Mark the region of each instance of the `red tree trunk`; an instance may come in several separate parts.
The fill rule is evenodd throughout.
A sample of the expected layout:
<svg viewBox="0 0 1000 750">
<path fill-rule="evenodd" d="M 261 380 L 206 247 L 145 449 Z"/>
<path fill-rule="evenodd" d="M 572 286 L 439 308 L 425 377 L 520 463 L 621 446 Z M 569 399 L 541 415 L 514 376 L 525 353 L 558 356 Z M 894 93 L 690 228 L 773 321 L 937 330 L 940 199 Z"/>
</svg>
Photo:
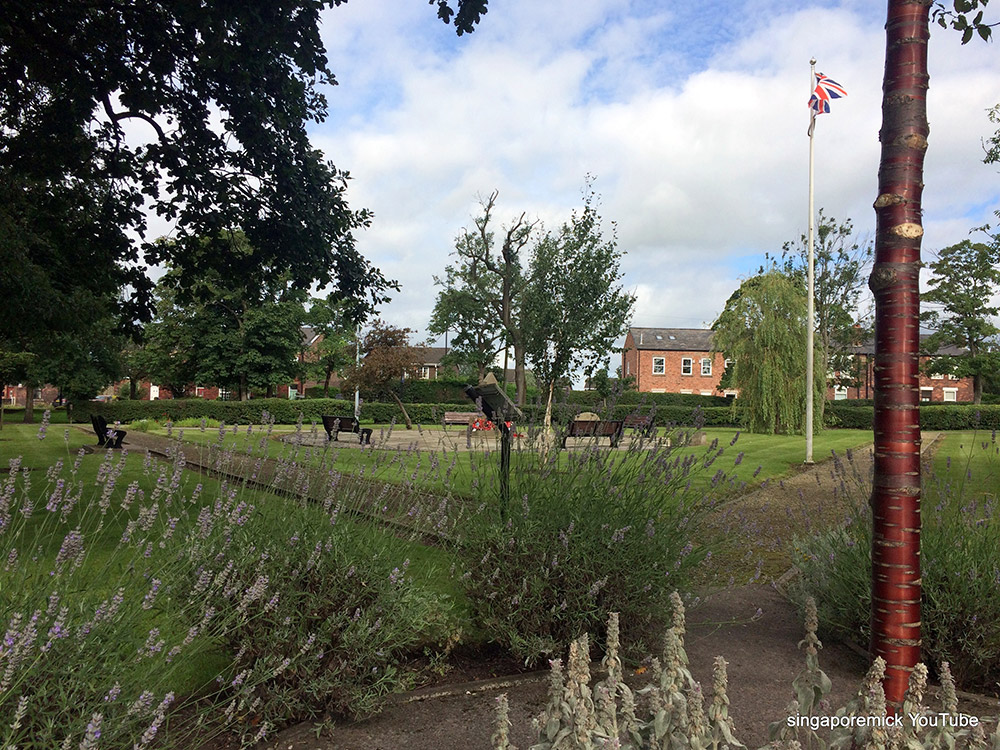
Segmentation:
<svg viewBox="0 0 1000 750">
<path fill-rule="evenodd" d="M 891 709 L 900 707 L 912 668 L 920 660 L 920 488 L 919 365 L 919 295 L 918 280 L 921 238 L 921 203 L 923 164 L 928 132 L 926 115 L 928 15 L 930 0 L 889 0 L 881 141 L 875 261 L 870 281 L 876 304 L 875 335 L 874 481 L 871 505 L 873 513 L 871 655 L 883 657 L 888 665 L 884 687 Z"/>
</svg>

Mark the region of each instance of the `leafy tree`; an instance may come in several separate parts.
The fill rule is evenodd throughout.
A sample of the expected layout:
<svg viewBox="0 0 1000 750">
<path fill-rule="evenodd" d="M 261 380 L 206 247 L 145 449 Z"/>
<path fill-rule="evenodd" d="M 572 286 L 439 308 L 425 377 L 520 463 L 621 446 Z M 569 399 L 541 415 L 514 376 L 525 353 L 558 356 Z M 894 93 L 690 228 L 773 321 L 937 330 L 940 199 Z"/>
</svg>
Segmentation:
<svg viewBox="0 0 1000 750">
<path fill-rule="evenodd" d="M 805 378 L 807 295 L 801 284 L 774 268 L 744 281 L 728 300 L 723 311 L 713 325 L 713 347 L 732 361 L 726 372 L 730 386 L 739 389 L 739 397 L 735 403 L 742 410 L 744 423 L 749 431 L 760 433 L 802 433 L 805 421 Z M 825 377 L 817 370 L 814 387 L 820 391 Z"/>
<path fill-rule="evenodd" d="M 319 30 L 320 12 L 342 0 L 279 0 L 263 3 L 122 3 L 109 0 L 70 0 L 56 4 L 10 0 L 0 15 L 0 268 L 0 349 L 34 354 L 50 339 L 85 350 L 88 327 L 112 317 L 116 328 L 127 329 L 153 315 L 152 284 L 144 272 L 149 264 L 168 264 L 177 271 L 179 293 L 186 296 L 203 273 L 231 279 L 262 273 L 273 284 L 286 279 L 296 290 L 333 283 L 340 294 L 373 309 L 396 284 L 387 280 L 356 251 L 353 233 L 369 224 L 369 213 L 349 209 L 344 196 L 348 177 L 308 143 L 306 122 L 326 117 L 326 102 L 316 85 L 336 82 L 329 70 Z M 486 11 L 486 0 L 436 0 L 438 16 L 461 34 L 471 32 Z M 226 253 L 221 229 L 240 226 L 258 251 L 252 267 Z M 145 238 L 147 210 L 172 223 L 173 243 L 151 243 Z M 89 321 L 71 291 L 87 293 L 113 307 Z M 73 371 L 59 374 L 63 379 L 80 375 Z"/>
<path fill-rule="evenodd" d="M 455 330 L 454 345 L 462 361 L 475 365 L 482 376 L 498 351 L 511 347 L 514 353 L 516 396 L 517 404 L 524 405 L 526 398 L 525 360 L 526 354 L 525 332 L 521 316 L 522 298 L 525 281 L 521 253 L 532 239 L 537 222 L 528 221 L 524 212 L 512 224 L 501 228 L 499 241 L 491 225 L 498 194 L 495 190 L 488 198 L 481 201 L 482 214 L 474 219 L 475 230 L 463 229 L 456 239 L 455 252 L 457 263 L 447 268 L 444 280 L 435 277 L 435 282 L 443 287 L 436 302 L 429 331 L 439 335 L 447 331 Z"/>
<path fill-rule="evenodd" d="M 488 369 L 505 346 L 507 337 L 501 317 L 496 315 L 490 302 L 495 296 L 495 290 L 492 286 L 493 277 L 480 257 L 489 254 L 485 247 L 481 253 L 470 245 L 484 242 L 479 235 L 464 233 L 456 238 L 456 254 L 459 259 L 458 265 L 447 265 L 444 278 L 434 277 L 435 284 L 444 288 L 439 292 L 427 331 L 433 335 L 452 334 L 447 364 L 454 364 L 461 368 L 474 368 L 480 381 L 484 378 Z"/>
<path fill-rule="evenodd" d="M 967 353 L 960 357 L 949 356 L 932 358 L 926 366 L 927 371 L 974 378 L 974 403 L 980 404 L 985 378 L 1000 369 L 1000 354 L 997 350 L 997 336 L 1000 330 L 992 321 L 1000 309 L 990 303 L 1000 284 L 1000 247 L 965 240 L 940 251 L 937 260 L 929 265 L 933 275 L 928 284 L 929 290 L 922 295 L 922 302 L 937 306 L 921 313 L 921 322 L 935 332 L 924 342 L 928 352 L 933 354 L 942 346 L 949 345 L 965 349 Z"/>
<path fill-rule="evenodd" d="M 872 249 L 870 241 L 856 238 L 850 218 L 841 222 L 819 210 L 814 247 L 814 316 L 817 339 L 815 368 L 824 374 L 840 373 L 834 385 L 856 386 L 855 366 L 850 357 L 850 348 L 860 343 L 865 331 L 859 323 L 866 317 L 860 307 L 867 279 L 866 271 L 871 259 Z M 808 239 L 803 234 L 798 244 L 786 243 L 783 249 L 782 270 L 805 286 L 808 272 Z M 815 403 L 818 408 L 817 424 L 822 424 L 825 399 L 820 397 Z"/>
<path fill-rule="evenodd" d="M 984 149 L 986 153 L 984 159 L 984 163 L 989 164 L 1000 163 L 1000 129 L 999 129 L 984 142 Z M 990 109 L 988 113 L 989 120 L 994 124 L 1000 125 L 1000 103 Z"/>
<path fill-rule="evenodd" d="M 555 383 L 582 366 L 590 375 L 608 355 L 616 339 L 626 333 L 635 297 L 621 288 L 620 257 L 614 227 L 609 238 L 605 238 L 596 205 L 596 197 L 589 185 L 582 211 L 573 213 L 557 232 L 548 232 L 542 236 L 533 249 L 522 301 L 526 354 L 550 403 Z"/>
<path fill-rule="evenodd" d="M 377 320 L 362 340 L 362 359 L 359 366 L 355 365 L 348 368 L 346 382 L 349 388 L 357 387 L 377 398 L 388 396 L 394 400 L 402 411 L 407 429 L 412 429 L 412 422 L 399 396 L 399 392 L 405 379 L 417 377 L 423 348 L 410 345 L 409 336 L 413 331 L 408 328 L 398 328 Z"/>
<path fill-rule="evenodd" d="M 156 286 L 155 295 L 156 312 L 153 320 L 145 326 L 143 346 L 132 355 L 136 370 L 143 372 L 153 381 L 169 389 L 176 399 L 186 396 L 189 388 L 197 382 L 198 353 L 195 346 L 196 336 L 195 320 L 196 309 L 193 304 L 179 305 L 172 277 L 173 273 L 168 271 Z"/>
<path fill-rule="evenodd" d="M 330 381 L 334 374 L 342 374 L 346 367 L 355 361 L 356 347 L 356 330 L 343 300 L 337 299 L 334 293 L 325 298 L 314 298 L 307 315 L 307 323 L 311 325 L 321 337 L 316 346 L 313 360 L 308 363 L 309 370 L 315 378 L 323 381 L 323 395 L 328 398 Z"/>
<path fill-rule="evenodd" d="M 298 356 L 306 295 L 287 279 L 273 279 L 263 271 L 258 277 L 220 277 L 216 272 L 208 272 L 184 294 L 180 271 L 172 268 L 159 282 L 161 305 L 160 318 L 148 327 L 146 351 L 153 362 L 148 368 L 153 375 L 182 393 L 194 382 L 225 387 L 237 392 L 240 399 L 248 399 L 251 390 L 273 392 L 274 386 L 292 381 L 298 373 Z M 252 269 L 256 251 L 241 232 L 225 232 L 226 254 Z M 217 243 L 206 240 L 203 246 L 208 249 Z"/>
<path fill-rule="evenodd" d="M 929 36 L 929 3 L 924 0 L 888 0 L 878 196 L 874 204 L 877 217 L 874 262 L 869 284 L 875 299 L 875 384 L 872 567 L 872 632 L 870 653 L 886 660 L 887 668 L 884 686 L 889 706 L 900 708 L 912 669 L 920 658 L 920 494 L 921 484 L 919 403 L 919 282 L 923 162 L 927 147 L 926 93 L 928 88 L 927 43 Z M 934 13 L 938 24 L 961 31 L 963 44 L 977 34 L 988 41 L 992 30 L 980 11 L 988 0 L 954 0 L 951 8 L 937 2 Z"/>
</svg>

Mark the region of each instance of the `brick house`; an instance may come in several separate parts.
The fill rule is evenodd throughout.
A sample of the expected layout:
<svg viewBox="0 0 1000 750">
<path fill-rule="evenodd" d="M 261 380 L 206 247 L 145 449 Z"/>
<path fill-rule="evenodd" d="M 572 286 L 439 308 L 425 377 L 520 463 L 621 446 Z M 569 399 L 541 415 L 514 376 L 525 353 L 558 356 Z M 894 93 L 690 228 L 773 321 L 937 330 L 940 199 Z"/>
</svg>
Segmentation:
<svg viewBox="0 0 1000 750">
<path fill-rule="evenodd" d="M 712 331 L 703 329 L 633 328 L 626 335 L 622 364 L 622 375 L 635 377 L 637 391 L 657 393 L 687 393 L 707 395 L 737 395 L 735 390 L 720 392 L 718 388 L 725 365 L 725 357 L 720 353 L 712 354 Z M 854 379 L 855 384 L 848 387 L 829 385 L 826 396 L 830 400 L 872 399 L 874 395 L 874 341 L 868 341 L 851 349 L 854 366 L 848 376 Z M 920 401 L 936 403 L 971 403 L 973 399 L 973 381 L 971 377 L 961 378 L 941 374 L 929 375 L 921 372 L 919 380 Z M 934 356 L 961 356 L 965 351 L 956 347 L 942 347 Z M 930 360 L 931 356 L 920 356 L 921 368 Z"/>
<path fill-rule="evenodd" d="M 973 388 L 973 381 L 971 377 L 960 378 L 956 376 L 941 374 L 925 374 L 923 370 L 931 356 L 921 355 L 920 360 L 921 372 L 919 376 L 920 402 L 959 403 L 971 403 L 974 397 Z M 827 389 L 827 398 L 831 400 L 843 400 L 870 399 L 874 397 L 874 341 L 870 340 L 851 348 L 851 356 L 854 366 L 847 375 L 855 380 L 856 385 L 845 387 L 836 387 L 832 385 Z M 934 356 L 962 356 L 966 350 L 952 346 L 940 347 Z M 921 334 L 921 341 L 925 340 L 928 336 Z M 842 373 L 834 373 L 838 376 Z"/>
<path fill-rule="evenodd" d="M 24 407 L 26 403 L 27 388 L 21 384 L 3 385 L 3 401 L 6 406 L 17 407 Z M 34 389 L 33 403 L 40 406 L 50 406 L 59 398 L 59 389 L 54 386 L 48 384 Z"/>
<path fill-rule="evenodd" d="M 641 392 L 713 395 L 736 395 L 735 391 L 720 392 L 719 386 L 725 367 L 725 359 L 722 353 L 712 353 L 712 331 L 703 329 L 673 328 L 645 328 L 631 327 L 627 333 L 622 358 L 622 376 L 635 378 L 636 389 Z"/>
<path fill-rule="evenodd" d="M 419 369 L 419 375 L 420 379 L 431 380 L 436 380 L 443 377 L 455 377 L 458 373 L 458 369 L 453 365 L 450 366 L 442 365 L 442 360 L 449 350 L 447 347 L 420 347 L 422 354 Z"/>
</svg>

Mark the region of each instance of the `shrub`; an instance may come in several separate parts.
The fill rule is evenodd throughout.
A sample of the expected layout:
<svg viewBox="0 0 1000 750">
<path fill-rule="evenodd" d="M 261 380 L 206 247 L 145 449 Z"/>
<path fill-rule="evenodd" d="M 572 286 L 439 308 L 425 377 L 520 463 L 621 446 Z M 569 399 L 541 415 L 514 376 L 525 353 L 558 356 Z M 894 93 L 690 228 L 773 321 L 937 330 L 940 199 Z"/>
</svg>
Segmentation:
<svg viewBox="0 0 1000 750">
<path fill-rule="evenodd" d="M 1000 599 L 995 595 L 1000 584 L 1000 520 L 996 513 L 996 494 L 971 498 L 972 483 L 932 476 L 924 485 L 921 515 L 922 649 L 932 662 L 948 661 L 960 685 L 972 688 L 993 686 L 1000 677 Z M 795 543 L 797 548 L 794 558 L 801 575 L 800 597 L 808 593 L 821 601 L 821 620 L 829 633 L 863 644 L 870 638 L 871 574 L 871 511 L 867 502 L 871 482 L 853 483 L 854 510 L 841 527 Z M 996 456 L 996 440 L 980 442 L 978 446 L 984 453 Z"/>
<path fill-rule="evenodd" d="M 629 641 L 636 642 L 659 626 L 671 590 L 688 587 L 692 572 L 712 554 L 713 545 L 702 522 L 715 505 L 707 490 L 692 489 L 691 478 L 698 471 L 707 471 L 722 452 L 715 443 L 697 452 L 664 445 L 631 449 L 624 454 L 598 450 L 570 451 L 562 468 L 554 459 L 539 466 L 537 454 L 526 452 L 513 455 L 509 491 L 510 505 L 506 509 L 486 466 L 479 467 L 479 512 L 463 521 L 464 534 L 457 549 L 463 563 L 461 580 L 477 622 L 489 636 L 529 663 L 551 653 L 557 644 L 588 630 L 597 632 L 610 611 L 620 611 L 630 619 Z M 719 470 L 715 484 L 723 478 Z"/>
<path fill-rule="evenodd" d="M 280 462 L 281 481 L 300 490 L 322 478 L 322 503 L 281 499 L 247 489 L 244 483 L 218 482 L 187 473 L 180 452 L 170 464 L 117 451 L 87 457 L 82 450 L 43 471 L 27 472 L 15 458 L 0 488 L 0 610 L 6 635 L 0 653 L 0 745 L 38 750 L 63 746 L 89 747 L 118 748 L 191 744 L 171 714 L 179 707 L 197 717 L 199 741 L 212 731 L 231 730 L 251 740 L 284 721 L 331 711 L 364 716 L 376 709 L 386 694 L 408 684 L 398 660 L 407 649 L 431 640 L 448 619 L 436 596 L 412 582 L 407 572 L 408 542 L 351 518 L 351 513 L 371 503 L 368 483 L 343 477 L 326 464 L 308 476 L 294 454 Z M 212 447 L 207 463 L 226 471 L 227 454 Z"/>
</svg>

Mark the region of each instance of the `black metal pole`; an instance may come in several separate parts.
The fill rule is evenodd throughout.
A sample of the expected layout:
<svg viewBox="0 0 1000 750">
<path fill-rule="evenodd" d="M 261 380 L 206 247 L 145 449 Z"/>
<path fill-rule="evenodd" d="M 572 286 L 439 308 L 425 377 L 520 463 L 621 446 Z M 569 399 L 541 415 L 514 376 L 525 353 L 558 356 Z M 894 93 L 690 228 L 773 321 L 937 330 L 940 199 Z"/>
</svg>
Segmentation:
<svg viewBox="0 0 1000 750">
<path fill-rule="evenodd" d="M 511 431 L 509 426 L 506 421 L 501 418 L 500 422 L 501 440 L 500 483 L 501 509 L 501 517 L 503 521 L 506 521 L 509 504 L 510 451 Z"/>
</svg>

